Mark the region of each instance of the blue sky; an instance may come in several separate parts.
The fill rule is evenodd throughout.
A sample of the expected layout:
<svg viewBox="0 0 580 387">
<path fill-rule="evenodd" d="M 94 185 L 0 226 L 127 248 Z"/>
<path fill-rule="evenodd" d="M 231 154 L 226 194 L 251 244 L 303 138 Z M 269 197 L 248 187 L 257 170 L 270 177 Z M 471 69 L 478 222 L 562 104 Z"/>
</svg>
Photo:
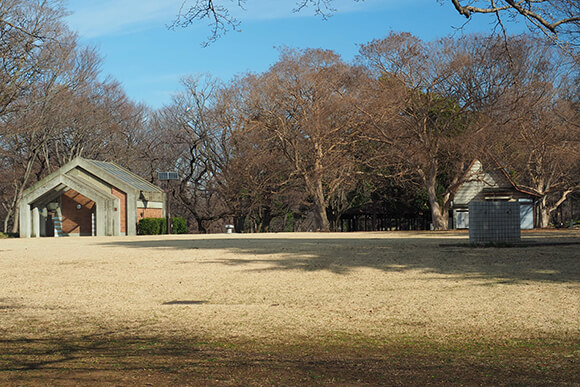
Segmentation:
<svg viewBox="0 0 580 387">
<path fill-rule="evenodd" d="M 347 61 L 351 61 L 358 52 L 358 45 L 387 35 L 391 30 L 410 32 L 427 41 L 458 32 L 456 28 L 465 25 L 465 19 L 457 13 L 449 1 L 442 5 L 436 0 L 368 0 L 357 2 L 350 0 L 336 0 L 334 5 L 339 11 L 327 20 L 313 14 L 312 8 L 294 14 L 295 0 L 248 0 L 244 11 L 236 7 L 237 1 L 223 0 L 242 23 L 240 32 L 230 32 L 208 47 L 201 46 L 211 30 L 202 22 L 184 29 L 171 30 L 167 27 L 175 19 L 183 0 L 68 0 L 68 8 L 71 13 L 67 20 L 71 29 L 79 34 L 80 43 L 96 47 L 103 58 L 103 75 L 109 75 L 120 82 L 130 98 L 154 108 L 170 104 L 172 95 L 180 91 L 180 79 L 191 74 L 207 73 L 226 81 L 238 74 L 264 71 L 278 59 L 277 47 L 286 46 L 297 48 L 323 48 L 336 50 Z M 492 17 L 480 16 L 475 18 L 464 28 L 464 32 L 490 32 L 494 21 Z"/>
</svg>

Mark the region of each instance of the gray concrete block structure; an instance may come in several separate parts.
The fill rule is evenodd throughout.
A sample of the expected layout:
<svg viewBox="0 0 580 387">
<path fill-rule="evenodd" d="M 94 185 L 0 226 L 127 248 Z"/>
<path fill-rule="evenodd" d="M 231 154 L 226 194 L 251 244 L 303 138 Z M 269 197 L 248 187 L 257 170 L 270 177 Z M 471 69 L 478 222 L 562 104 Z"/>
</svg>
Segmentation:
<svg viewBox="0 0 580 387">
<path fill-rule="evenodd" d="M 78 157 L 24 191 L 20 204 L 20 237 L 83 235 L 110 236 L 119 235 L 137 235 L 137 221 L 144 217 L 165 217 L 165 194 L 163 190 L 129 171 L 113 163 L 86 159 Z"/>
<path fill-rule="evenodd" d="M 470 221 L 469 230 L 469 237 L 470 243 L 503 242 L 513 243 L 521 241 L 520 215 L 520 202 L 471 202 L 469 205 Z"/>
</svg>

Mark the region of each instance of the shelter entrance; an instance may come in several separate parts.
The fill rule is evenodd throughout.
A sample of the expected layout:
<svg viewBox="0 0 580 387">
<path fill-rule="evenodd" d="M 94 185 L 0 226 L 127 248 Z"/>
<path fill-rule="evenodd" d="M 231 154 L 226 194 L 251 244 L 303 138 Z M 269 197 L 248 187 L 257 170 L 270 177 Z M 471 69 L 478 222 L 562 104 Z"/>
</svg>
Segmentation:
<svg viewBox="0 0 580 387">
<path fill-rule="evenodd" d="M 118 210 L 120 206 L 120 199 L 112 194 L 89 185 L 83 180 L 65 175 L 59 174 L 45 184 L 31 191 L 21 204 L 21 235 L 25 237 L 30 236 L 38 237 L 45 236 L 71 236 L 116 235 L 120 229 L 120 214 Z"/>
<path fill-rule="evenodd" d="M 37 209 L 39 215 L 32 217 L 33 225 L 38 221 L 38 227 L 33 227 L 34 234 L 38 233 L 38 236 L 45 237 L 78 236 L 92 236 L 97 235 L 96 218 L 97 205 L 95 201 L 78 192 L 73 189 L 67 187 L 52 192 L 42 200 L 38 201 L 33 204 L 33 208 Z"/>
</svg>

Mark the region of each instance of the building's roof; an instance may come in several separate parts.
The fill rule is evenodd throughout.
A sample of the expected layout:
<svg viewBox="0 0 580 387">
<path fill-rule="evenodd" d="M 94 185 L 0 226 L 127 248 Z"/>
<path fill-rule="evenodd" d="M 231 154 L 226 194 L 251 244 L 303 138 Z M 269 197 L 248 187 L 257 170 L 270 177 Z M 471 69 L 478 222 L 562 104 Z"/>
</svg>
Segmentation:
<svg viewBox="0 0 580 387">
<path fill-rule="evenodd" d="M 94 160 L 84 159 L 91 164 L 109 174 L 140 191 L 150 191 L 157 192 L 162 191 L 160 188 L 150 183 L 144 179 L 134 174 L 128 170 L 117 165 L 113 163 L 109 162 Z"/>
<path fill-rule="evenodd" d="M 523 188 L 516 184 L 508 173 L 505 168 L 500 167 L 500 168 L 502 172 L 505 177 L 509 182 L 514 189 L 520 192 L 528 195 L 537 197 L 541 197 L 542 196 L 538 193 L 530 189 Z"/>
<path fill-rule="evenodd" d="M 454 197 L 454 203 L 466 204 L 473 200 L 476 196 L 482 192 L 488 194 L 504 194 L 516 191 L 522 194 L 539 197 L 540 195 L 530 190 L 521 188 L 510 177 L 505 168 L 502 167 L 500 163 L 494 159 L 489 163 L 496 166 L 492 168 L 484 169 L 481 162 L 475 158 L 462 177 L 463 182 L 457 187 Z"/>
</svg>

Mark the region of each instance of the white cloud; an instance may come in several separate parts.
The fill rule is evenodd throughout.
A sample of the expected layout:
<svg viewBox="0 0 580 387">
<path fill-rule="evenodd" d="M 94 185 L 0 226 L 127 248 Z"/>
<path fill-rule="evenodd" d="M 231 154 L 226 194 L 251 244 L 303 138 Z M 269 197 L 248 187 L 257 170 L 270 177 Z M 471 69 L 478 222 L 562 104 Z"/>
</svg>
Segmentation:
<svg viewBox="0 0 580 387">
<path fill-rule="evenodd" d="M 88 2 L 84 0 L 69 0 L 69 10 L 71 14 L 68 18 L 68 22 L 71 29 L 78 32 L 82 37 L 91 38 L 122 33 L 136 29 L 145 28 L 153 23 L 157 26 L 169 24 L 173 19 L 178 11 L 182 0 L 109 0 Z"/>
<path fill-rule="evenodd" d="M 168 25 L 174 20 L 183 4 L 183 0 L 106 0 L 89 2 L 85 0 L 68 0 L 69 9 L 72 13 L 68 19 L 70 27 L 86 38 L 93 38 L 110 35 L 127 33 L 148 28 Z M 308 17 L 313 15 L 314 9 L 310 6 L 297 13 L 292 12 L 296 7 L 296 0 L 247 0 L 243 10 L 237 6 L 237 1 L 221 0 L 220 4 L 222 4 L 230 10 L 230 14 L 242 21 L 268 20 L 293 17 Z M 402 3 L 397 0 L 366 0 L 362 1 L 346 0 L 334 0 L 333 7 L 341 14 L 368 10 L 389 8 Z M 195 0 L 189 0 L 188 4 L 193 4 Z M 407 4 L 411 3 L 407 0 Z"/>
<path fill-rule="evenodd" d="M 296 8 L 296 4 L 299 0 L 247 0 L 243 10 L 237 7 L 231 7 L 231 14 L 241 20 L 266 20 L 295 17 L 310 17 L 314 15 L 315 9 L 312 5 L 308 5 L 299 12 L 293 12 Z M 341 14 L 364 11 L 391 8 L 397 5 L 403 5 L 411 3 L 411 0 L 407 0 L 404 3 L 399 0 L 335 0 L 331 3 L 331 7 Z"/>
</svg>

